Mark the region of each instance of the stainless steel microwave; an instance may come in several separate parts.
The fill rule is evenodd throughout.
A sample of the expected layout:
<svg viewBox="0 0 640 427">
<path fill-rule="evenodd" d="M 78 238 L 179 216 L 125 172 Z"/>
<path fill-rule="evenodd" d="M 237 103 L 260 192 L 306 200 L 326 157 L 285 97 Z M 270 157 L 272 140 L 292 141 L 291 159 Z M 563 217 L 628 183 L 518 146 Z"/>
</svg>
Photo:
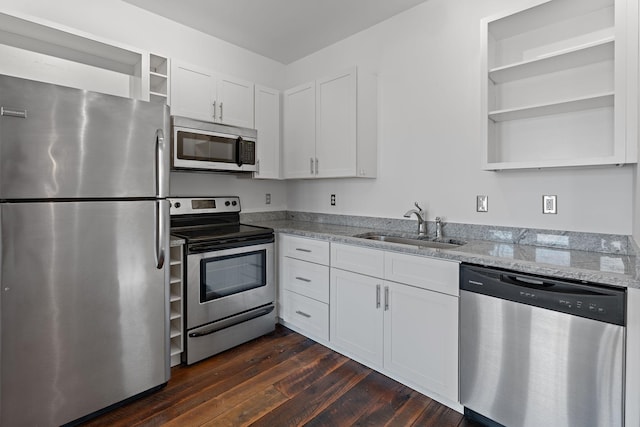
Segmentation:
<svg viewBox="0 0 640 427">
<path fill-rule="evenodd" d="M 244 128 L 196 120 L 172 115 L 171 122 L 172 141 L 171 146 L 171 167 L 175 170 L 250 172 L 256 171 L 256 153 L 257 131 L 253 129 Z"/>
</svg>

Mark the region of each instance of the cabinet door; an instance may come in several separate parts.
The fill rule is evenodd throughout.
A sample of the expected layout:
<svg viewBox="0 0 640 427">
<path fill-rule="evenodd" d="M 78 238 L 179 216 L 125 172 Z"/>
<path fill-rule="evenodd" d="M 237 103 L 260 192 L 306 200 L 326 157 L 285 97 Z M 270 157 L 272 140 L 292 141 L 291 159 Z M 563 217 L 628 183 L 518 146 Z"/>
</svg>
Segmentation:
<svg viewBox="0 0 640 427">
<path fill-rule="evenodd" d="M 276 179 L 280 178 L 280 91 L 256 85 L 255 88 L 255 127 L 258 132 L 257 153 L 257 170 L 253 177 L 264 179 Z"/>
<path fill-rule="evenodd" d="M 356 176 L 357 157 L 356 121 L 356 69 L 352 68 L 344 72 L 336 74 L 316 82 L 316 156 L 318 160 L 316 173 L 318 177 L 339 177 Z"/>
<path fill-rule="evenodd" d="M 454 402 L 458 400 L 458 298 L 452 296 L 391 282 L 384 282 L 386 295 L 388 291 L 388 308 L 384 313 L 384 365 L 386 370 L 449 399 Z"/>
<path fill-rule="evenodd" d="M 382 368 L 383 356 L 383 338 L 382 281 L 369 277 L 336 269 L 331 269 L 330 286 L 330 342 L 347 355 L 378 369 Z"/>
<path fill-rule="evenodd" d="M 213 105 L 215 90 L 215 81 L 212 73 L 205 69 L 176 61 L 172 61 L 172 66 L 171 77 L 172 81 L 171 88 L 171 97 L 172 101 L 171 110 L 171 114 L 181 116 L 197 119 L 211 121 L 214 119 L 214 109 Z"/>
<path fill-rule="evenodd" d="M 288 178 L 309 178 L 315 176 L 315 83 L 311 82 L 286 91 L 284 95 L 284 130 L 283 177 Z"/>
<path fill-rule="evenodd" d="M 222 123 L 241 127 L 254 128 L 254 87 L 253 83 L 232 77 L 223 75 L 218 75 L 217 81 L 216 112 L 217 114 L 216 121 Z"/>
</svg>

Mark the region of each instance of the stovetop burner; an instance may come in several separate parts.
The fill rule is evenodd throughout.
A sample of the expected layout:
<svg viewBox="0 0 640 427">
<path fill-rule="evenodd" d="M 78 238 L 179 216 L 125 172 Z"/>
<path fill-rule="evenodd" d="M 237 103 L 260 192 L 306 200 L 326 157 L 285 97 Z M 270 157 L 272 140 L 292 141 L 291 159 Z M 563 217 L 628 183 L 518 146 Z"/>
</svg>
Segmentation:
<svg viewBox="0 0 640 427">
<path fill-rule="evenodd" d="M 171 198 L 171 234 L 186 240 L 187 244 L 212 243 L 232 240 L 262 239 L 273 235 L 273 229 L 264 227 L 241 224 L 239 220 L 240 202 L 239 197 L 234 197 L 186 198 Z"/>
<path fill-rule="evenodd" d="M 182 229 L 178 228 L 171 231 L 172 235 L 185 239 L 188 243 L 219 240 L 226 240 L 230 238 L 257 237 L 272 234 L 273 229 L 263 227 L 253 226 L 242 224 L 229 225 L 191 228 L 186 227 Z"/>
</svg>

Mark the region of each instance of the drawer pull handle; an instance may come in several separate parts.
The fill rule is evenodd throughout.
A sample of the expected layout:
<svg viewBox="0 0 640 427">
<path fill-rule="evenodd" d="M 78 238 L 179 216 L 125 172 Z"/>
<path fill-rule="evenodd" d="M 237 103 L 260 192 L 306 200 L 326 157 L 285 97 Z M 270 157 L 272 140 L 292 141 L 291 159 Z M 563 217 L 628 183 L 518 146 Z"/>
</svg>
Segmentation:
<svg viewBox="0 0 640 427">
<path fill-rule="evenodd" d="M 308 249 L 298 248 L 296 248 L 296 251 L 306 252 L 307 253 L 311 253 L 312 251 Z"/>
<path fill-rule="evenodd" d="M 304 312 L 298 310 L 297 309 L 296 314 L 298 314 L 302 316 L 307 318 L 311 318 L 312 316 Z"/>
<path fill-rule="evenodd" d="M 308 279 L 301 277 L 295 277 L 296 280 L 298 280 L 309 283 L 310 282 L 312 281 L 309 279 Z"/>
</svg>

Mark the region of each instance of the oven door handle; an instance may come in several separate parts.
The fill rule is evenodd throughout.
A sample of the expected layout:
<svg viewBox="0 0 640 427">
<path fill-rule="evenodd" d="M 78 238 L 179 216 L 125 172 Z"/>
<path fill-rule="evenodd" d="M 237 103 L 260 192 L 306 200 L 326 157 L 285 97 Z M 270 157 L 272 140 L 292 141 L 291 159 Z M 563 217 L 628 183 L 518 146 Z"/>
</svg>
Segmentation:
<svg viewBox="0 0 640 427">
<path fill-rule="evenodd" d="M 269 305 L 269 306 L 250 311 L 233 317 L 216 322 L 213 326 L 202 331 L 188 333 L 189 338 L 203 337 L 227 328 L 271 313 L 275 309 L 274 305 Z"/>
</svg>

